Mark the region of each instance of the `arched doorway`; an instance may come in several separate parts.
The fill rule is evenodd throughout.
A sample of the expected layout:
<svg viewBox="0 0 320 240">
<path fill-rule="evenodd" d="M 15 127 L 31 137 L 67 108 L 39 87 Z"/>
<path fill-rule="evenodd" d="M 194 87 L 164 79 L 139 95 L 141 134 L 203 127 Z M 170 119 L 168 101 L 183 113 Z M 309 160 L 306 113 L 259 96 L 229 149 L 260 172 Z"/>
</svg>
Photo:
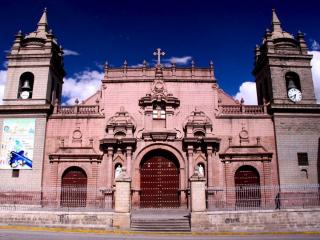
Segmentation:
<svg viewBox="0 0 320 240">
<path fill-rule="evenodd" d="M 61 193 L 61 206 L 64 207 L 86 207 L 87 191 L 87 176 L 84 170 L 78 167 L 71 167 L 66 170 L 65 171 L 62 176 Z"/>
<path fill-rule="evenodd" d="M 257 207 L 256 208 L 260 207 L 261 200 L 260 181 L 259 173 L 258 172 L 254 167 L 250 166 L 242 166 L 236 171 L 235 175 L 236 201 L 236 207 L 243 208 L 249 207 L 253 208 Z"/>
<path fill-rule="evenodd" d="M 177 160 L 174 155 L 169 152 L 163 151 L 154 151 L 147 154 L 144 158 L 141 164 L 140 169 L 141 182 L 140 205 L 141 208 L 174 208 L 180 206 L 179 185 L 179 164 Z"/>
</svg>

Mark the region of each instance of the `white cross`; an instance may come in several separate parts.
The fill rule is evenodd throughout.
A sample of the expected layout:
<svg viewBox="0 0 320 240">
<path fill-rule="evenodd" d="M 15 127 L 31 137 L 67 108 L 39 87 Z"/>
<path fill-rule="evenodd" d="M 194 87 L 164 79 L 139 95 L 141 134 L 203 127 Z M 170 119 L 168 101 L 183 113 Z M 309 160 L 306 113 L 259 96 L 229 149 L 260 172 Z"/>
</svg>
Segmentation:
<svg viewBox="0 0 320 240">
<path fill-rule="evenodd" d="M 154 56 L 157 56 L 158 60 L 157 58 L 157 65 L 160 65 L 160 60 L 161 56 L 164 56 L 165 54 L 166 53 L 160 50 L 162 49 L 158 48 L 157 48 L 156 52 L 153 53 Z"/>
</svg>

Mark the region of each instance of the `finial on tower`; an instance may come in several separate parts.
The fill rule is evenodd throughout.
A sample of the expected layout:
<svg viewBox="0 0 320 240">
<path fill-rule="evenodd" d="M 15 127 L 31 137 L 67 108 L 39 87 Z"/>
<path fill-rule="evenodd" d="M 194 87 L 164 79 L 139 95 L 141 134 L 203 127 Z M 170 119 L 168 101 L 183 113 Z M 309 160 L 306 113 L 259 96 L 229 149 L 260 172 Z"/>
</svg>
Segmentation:
<svg viewBox="0 0 320 240">
<path fill-rule="evenodd" d="M 280 21 L 276 13 L 275 9 L 272 9 L 272 22 L 273 32 L 282 32 L 281 22 Z"/>
<path fill-rule="evenodd" d="M 37 31 L 46 31 L 47 33 L 48 29 L 47 13 L 47 8 L 44 8 L 44 11 L 38 23 L 38 26 Z"/>
</svg>

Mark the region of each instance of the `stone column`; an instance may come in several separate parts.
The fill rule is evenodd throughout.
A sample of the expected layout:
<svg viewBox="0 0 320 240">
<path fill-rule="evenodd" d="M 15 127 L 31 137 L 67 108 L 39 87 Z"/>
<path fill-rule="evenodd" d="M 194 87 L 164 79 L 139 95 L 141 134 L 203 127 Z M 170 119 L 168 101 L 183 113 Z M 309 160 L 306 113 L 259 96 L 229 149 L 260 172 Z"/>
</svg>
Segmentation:
<svg viewBox="0 0 320 240">
<path fill-rule="evenodd" d="M 218 152 L 215 149 L 212 155 L 213 169 L 213 186 L 216 187 L 222 187 L 223 183 L 223 177 L 224 179 L 223 170 L 223 165 L 220 161 Z"/>
<path fill-rule="evenodd" d="M 188 177 L 189 179 L 192 175 L 194 171 L 194 167 L 193 154 L 193 147 L 192 145 L 188 145 L 187 149 L 188 159 Z"/>
<path fill-rule="evenodd" d="M 213 159 L 212 154 L 213 150 L 212 146 L 207 146 L 207 158 L 208 156 L 207 162 L 208 160 L 207 169 L 208 185 L 208 187 L 213 187 Z"/>
<path fill-rule="evenodd" d="M 107 153 L 104 153 L 103 158 L 99 167 L 99 188 L 106 188 L 108 180 L 106 179 L 109 177 L 107 173 L 108 173 L 107 168 L 108 170 L 108 157 Z"/>
<path fill-rule="evenodd" d="M 126 171 L 124 168 L 123 171 L 120 175 L 116 180 L 115 204 L 115 210 L 113 222 L 113 227 L 121 229 L 129 229 L 130 227 L 131 220 L 130 220 L 131 198 L 131 178 L 126 175 Z"/>
<path fill-rule="evenodd" d="M 145 124 L 145 129 L 150 131 L 152 128 L 152 110 L 153 112 L 152 106 L 146 106 L 145 109 L 145 114 L 144 118 L 145 122 L 144 120 Z"/>
<path fill-rule="evenodd" d="M 107 154 L 107 172 L 104 174 L 107 174 L 107 182 L 106 187 L 110 189 L 112 186 L 112 178 L 114 170 L 112 166 L 113 154 L 113 149 L 112 147 L 108 147 Z"/>
<path fill-rule="evenodd" d="M 173 127 L 174 122 L 173 118 L 174 112 L 174 108 L 171 106 L 166 106 L 166 128 L 170 130 L 173 129 L 174 125 Z"/>
<path fill-rule="evenodd" d="M 126 171 L 129 177 L 131 177 L 132 174 L 131 173 L 132 157 L 132 146 L 127 146 L 126 149 L 126 159 L 127 163 L 126 167 Z"/>
</svg>

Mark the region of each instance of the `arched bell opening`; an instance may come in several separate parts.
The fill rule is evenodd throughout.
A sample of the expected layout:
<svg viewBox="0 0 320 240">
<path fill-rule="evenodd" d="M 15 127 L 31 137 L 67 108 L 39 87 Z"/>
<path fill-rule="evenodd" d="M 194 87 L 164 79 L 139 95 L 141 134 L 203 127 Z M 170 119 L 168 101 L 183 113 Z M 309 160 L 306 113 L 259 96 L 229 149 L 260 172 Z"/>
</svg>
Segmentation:
<svg viewBox="0 0 320 240">
<path fill-rule="evenodd" d="M 17 98 L 23 99 L 27 99 L 32 98 L 33 87 L 34 83 L 34 77 L 33 73 L 29 72 L 25 72 L 20 76 L 19 83 L 18 95 Z"/>
</svg>

